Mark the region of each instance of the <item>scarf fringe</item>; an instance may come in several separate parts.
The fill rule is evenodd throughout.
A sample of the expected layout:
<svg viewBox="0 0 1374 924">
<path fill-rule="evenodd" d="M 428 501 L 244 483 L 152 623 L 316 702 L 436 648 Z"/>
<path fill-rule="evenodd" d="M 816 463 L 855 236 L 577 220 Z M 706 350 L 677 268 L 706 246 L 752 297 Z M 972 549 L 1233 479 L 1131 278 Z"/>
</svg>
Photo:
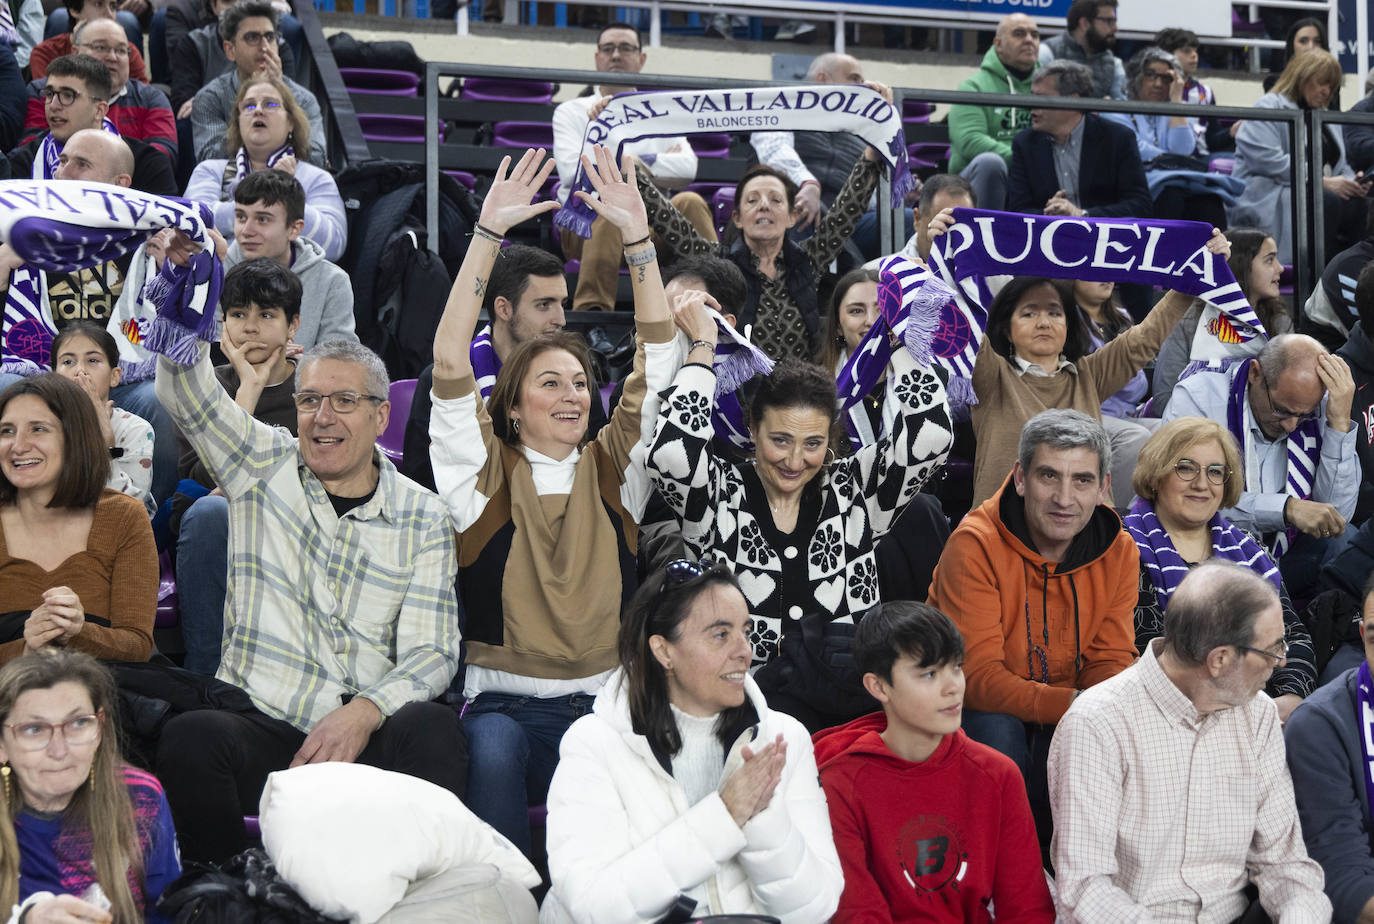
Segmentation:
<svg viewBox="0 0 1374 924">
<path fill-rule="evenodd" d="M 557 210 L 554 222 L 557 227 L 567 230 L 585 239 L 591 236 L 592 225 L 596 216 L 594 210 L 576 197 L 570 195 L 567 203 Z M 579 178 L 582 172 L 579 166 Z"/>
<path fill-rule="evenodd" d="M 134 362 L 121 358 L 118 365 L 121 371 L 121 383 L 129 383 L 143 381 L 153 377 L 156 371 L 156 355 L 148 358 Z"/>
<path fill-rule="evenodd" d="M 178 365 L 185 366 L 193 365 L 200 357 L 199 343 L 203 341 L 196 332 L 163 315 L 159 315 L 151 324 L 144 345 L 148 350 L 158 353 Z"/>
<path fill-rule="evenodd" d="M 967 406 L 978 405 L 978 398 L 974 391 L 971 380 L 963 375 L 951 374 L 946 387 L 946 391 L 950 405 L 953 406 L 957 404 Z"/>
<path fill-rule="evenodd" d="M 27 377 L 40 374 L 51 370 L 30 361 L 19 359 L 7 360 L 0 364 L 0 373 L 16 375 Z"/>
<path fill-rule="evenodd" d="M 905 151 L 905 142 L 904 133 L 900 133 L 897 140 L 902 144 L 903 152 L 897 164 L 893 169 L 890 184 L 890 203 L 892 209 L 904 209 L 906 197 L 915 189 L 916 181 L 910 170 L 909 159 Z"/>
<path fill-rule="evenodd" d="M 713 364 L 716 375 L 716 396 L 735 391 L 756 376 L 765 376 L 772 372 L 774 364 L 772 360 L 755 348 L 742 348 L 731 351 L 728 355 L 718 356 Z"/>
</svg>

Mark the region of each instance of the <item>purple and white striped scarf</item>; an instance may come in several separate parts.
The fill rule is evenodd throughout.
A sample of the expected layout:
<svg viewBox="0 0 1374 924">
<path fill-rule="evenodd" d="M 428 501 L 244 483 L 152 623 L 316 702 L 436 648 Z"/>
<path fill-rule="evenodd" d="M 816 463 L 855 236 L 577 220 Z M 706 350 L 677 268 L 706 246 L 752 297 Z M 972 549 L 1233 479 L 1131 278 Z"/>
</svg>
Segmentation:
<svg viewBox="0 0 1374 924">
<path fill-rule="evenodd" d="M 1287 436 L 1287 461 L 1284 491 L 1288 496 L 1302 500 L 1310 499 L 1321 450 L 1321 423 L 1317 420 L 1305 420 Z M 1250 435 L 1250 428 L 1245 425 L 1248 385 L 1248 370 L 1255 359 L 1249 358 L 1234 365 L 1230 372 L 1232 378 L 1227 407 L 1227 427 L 1240 447 L 1246 468 L 1255 456 L 1254 442 Z M 1290 527 L 1277 533 L 1271 550 L 1275 558 L 1281 557 L 1291 544 L 1295 536 L 1295 530 Z M 1247 485 L 1252 490 L 1259 486 Z"/>
<path fill-rule="evenodd" d="M 15 284 L 23 274 L 41 276 L 44 271 L 73 272 L 96 266 L 135 251 L 151 233 L 170 227 L 179 228 L 203 246 L 210 244 L 207 229 L 213 226 L 213 215 L 206 206 L 178 199 L 160 197 L 122 187 L 71 180 L 15 180 L 0 182 L 0 242 L 8 243 L 25 262 L 25 268 L 14 273 L 4 310 L 0 371 L 30 376 L 47 369 L 49 349 L 57 328 L 46 299 L 30 283 Z M 209 299 L 212 306 L 219 296 L 217 285 L 212 291 L 183 292 L 188 308 Z"/>
<path fill-rule="evenodd" d="M 628 92 L 616 95 L 596 119 L 588 123 L 582 153 L 592 158 L 595 143 L 610 149 L 619 165 L 624 144 L 642 139 L 737 131 L 830 131 L 856 134 L 878 151 L 891 170 L 891 206 L 898 209 L 914 185 L 899 111 L 878 93 L 865 85 L 824 84 L 744 89 Z M 557 214 L 555 224 L 585 238 L 590 237 L 595 211 L 571 194 Z M 592 186 L 580 162 L 572 189 L 592 193 Z"/>
<path fill-rule="evenodd" d="M 488 399 L 502 365 L 495 351 L 491 338 L 492 331 L 489 323 L 483 327 L 470 343 L 469 357 L 474 373 L 478 390 L 484 401 Z"/>
<path fill-rule="evenodd" d="M 954 292 L 930 271 L 899 254 L 881 259 L 877 291 L 880 314 L 856 349 L 840 370 L 836 384 L 840 406 L 855 449 L 862 447 L 862 434 L 856 431 L 847 412 L 873 390 L 889 365 L 893 349 L 903 344 L 919 365 L 926 366 L 939 359 L 936 347 L 954 298 Z"/>
<path fill-rule="evenodd" d="M 1189 565 L 1178 552 L 1150 502 L 1136 498 L 1122 524 L 1134 539 L 1139 549 L 1141 562 L 1150 576 L 1161 611 L 1167 608 L 1169 599 L 1189 570 Z M 1217 513 L 1209 521 L 1213 557 L 1241 565 L 1257 573 L 1274 584 L 1276 591 L 1281 590 L 1281 576 L 1273 560 L 1250 535 Z"/>
<path fill-rule="evenodd" d="M 20 43 L 21 39 L 17 31 L 12 12 L 8 2 L 0 2 L 0 39 L 9 42 L 12 46 Z"/>
<path fill-rule="evenodd" d="M 42 137 L 32 165 L 31 176 L 34 180 L 45 179 L 50 180 L 55 179 L 60 160 L 59 156 L 66 142 L 60 142 L 49 132 Z M 102 120 L 102 130 L 116 135 L 120 134 L 114 122 L 107 117 Z M 6 6 L 1 1 L 0 6 Z"/>
<path fill-rule="evenodd" d="M 226 171 L 223 178 L 221 200 L 226 202 L 230 197 L 231 187 L 236 183 L 253 172 L 250 160 L 245 148 L 241 147 L 233 161 L 235 167 L 233 172 Z M 265 169 L 271 169 L 285 157 L 290 156 L 294 157 L 294 148 L 289 140 L 268 155 L 265 162 Z"/>
<path fill-rule="evenodd" d="M 985 330 L 992 294 L 985 281 L 989 276 L 1010 275 L 1155 285 L 1199 297 L 1221 309 L 1216 337 L 1236 344 L 1267 335 L 1224 259 L 1205 249 L 1212 230 L 1205 223 L 1118 218 L 1069 218 L 958 208 L 954 210 L 955 223 L 932 249 L 929 260 L 932 270 L 953 290 L 954 304 L 944 312 L 936 348 L 937 359 L 955 376 L 971 379 L 976 352 Z M 952 379 L 950 397 L 959 399 L 965 386 Z"/>
</svg>

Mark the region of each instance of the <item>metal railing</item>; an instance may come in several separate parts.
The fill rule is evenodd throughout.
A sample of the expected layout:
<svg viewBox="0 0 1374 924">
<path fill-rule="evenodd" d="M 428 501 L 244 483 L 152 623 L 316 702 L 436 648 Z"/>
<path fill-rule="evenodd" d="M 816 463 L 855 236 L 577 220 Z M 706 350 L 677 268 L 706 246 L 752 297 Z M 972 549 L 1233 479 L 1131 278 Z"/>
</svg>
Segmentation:
<svg viewBox="0 0 1374 924">
<path fill-rule="evenodd" d="M 1306 115 L 1316 115 L 1312 121 L 1333 120 L 1374 123 L 1374 115 L 1342 113 L 1305 113 L 1301 110 L 1270 109 L 1069 98 L 902 88 L 894 88 L 894 100 L 900 112 L 904 97 L 934 103 L 1025 108 L 1031 107 L 1092 112 L 1112 112 L 1240 119 L 1287 123 L 1291 155 L 1289 172 L 1292 190 L 1294 242 L 1304 240 L 1299 232 L 1310 227 L 1313 206 L 1320 208 L 1320 194 L 1315 204 L 1296 192 L 1309 189 L 1308 140 L 1318 137 L 1304 120 Z M 438 83 L 441 78 L 465 76 L 615 85 L 624 81 L 626 75 L 597 72 L 432 62 L 427 65 L 424 81 L 426 136 L 425 144 L 427 232 L 431 248 L 438 247 L 439 102 Z M 634 80 L 639 89 L 718 89 L 774 86 L 784 82 L 637 74 Z M 1305 301 L 1315 279 L 1312 249 L 1303 254 L 1295 248 L 1294 276 L 1295 310 Z M 900 216 L 890 208 L 878 208 L 880 240 L 886 252 L 894 252 L 902 247 Z M 878 202 L 888 203 L 888 181 L 885 176 L 880 182 Z"/>
<path fill-rule="evenodd" d="M 1293 196 L 1294 200 L 1311 198 L 1310 226 L 1296 225 L 1294 230 L 1307 232 L 1306 238 L 1310 243 L 1310 254 L 1318 275 L 1326 265 L 1324 224 L 1325 210 L 1322 159 L 1318 154 L 1310 158 L 1314 168 L 1305 179 L 1308 196 Z M 1338 133 L 1343 125 L 1365 125 L 1374 126 L 1374 113 L 1346 112 L 1323 110 L 1314 110 L 1307 113 L 1306 125 L 1308 150 L 1312 152 L 1321 152 L 1325 126 L 1331 125 Z M 1303 237 L 1295 237 L 1298 242 Z"/>
<path fill-rule="evenodd" d="M 349 163 L 368 159 L 370 155 L 368 145 L 362 134 L 349 91 L 344 84 L 324 34 L 313 4 L 307 0 L 294 0 L 294 14 L 301 24 L 305 37 L 310 60 L 307 85 L 319 103 L 326 134 L 326 152 L 331 165 L 336 171 Z"/>
</svg>

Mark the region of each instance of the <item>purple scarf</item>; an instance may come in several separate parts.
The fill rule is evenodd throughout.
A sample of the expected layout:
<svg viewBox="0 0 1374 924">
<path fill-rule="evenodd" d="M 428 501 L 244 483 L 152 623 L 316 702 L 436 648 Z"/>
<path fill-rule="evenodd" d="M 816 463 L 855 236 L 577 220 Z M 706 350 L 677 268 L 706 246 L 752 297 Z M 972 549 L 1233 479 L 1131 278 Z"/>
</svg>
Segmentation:
<svg viewBox="0 0 1374 924">
<path fill-rule="evenodd" d="M 1134 539 L 1139 549 L 1141 563 L 1149 574 L 1161 610 L 1166 609 L 1170 597 L 1189 570 L 1189 565 L 1177 551 L 1167 532 L 1159 521 L 1151 502 L 1136 498 L 1122 524 Z M 1272 559 L 1250 535 L 1217 513 L 1209 521 L 1213 557 L 1241 565 L 1259 574 L 1274 584 L 1276 591 L 1281 589 L 1280 574 Z"/>
<path fill-rule="evenodd" d="M 624 144 L 642 139 L 747 130 L 793 131 L 798 130 L 845 132 L 859 136 L 881 154 L 891 170 L 891 207 L 899 208 L 914 185 L 899 111 L 875 91 L 864 85 L 826 84 L 819 85 L 710 90 L 630 92 L 617 94 L 596 119 L 588 123 L 582 153 L 591 158 L 594 144 L 600 144 L 612 151 L 619 165 Z M 595 211 L 572 194 L 556 215 L 555 224 L 585 238 L 590 237 Z M 571 189 L 592 193 L 592 186 L 580 163 Z"/>
<path fill-rule="evenodd" d="M 488 324 L 478 333 L 470 343 L 469 356 L 479 392 L 484 401 L 488 399 L 502 365 L 491 341 L 492 327 Z"/>
<path fill-rule="evenodd" d="M 1310 497 L 1321 450 L 1321 423 L 1316 420 L 1306 420 L 1287 436 L 1287 457 L 1285 493 L 1289 496 L 1303 501 Z M 1231 371 L 1232 379 L 1227 406 L 1227 427 L 1241 449 L 1247 467 L 1254 451 L 1249 429 L 1245 424 L 1249 369 L 1254 358 L 1248 358 L 1236 364 Z M 1276 535 L 1272 549 L 1274 557 L 1281 557 L 1291 544 L 1295 536 L 1295 528 L 1289 527 Z"/>
<path fill-rule="evenodd" d="M 1357 683 L 1357 705 L 1356 726 L 1359 730 L 1359 736 L 1362 746 L 1365 767 L 1364 780 L 1368 809 L 1374 813 L 1374 685 L 1367 659 L 1362 659 L 1358 668 Z"/>
<path fill-rule="evenodd" d="M 227 166 L 222 178 L 221 201 L 229 201 L 232 197 L 232 190 L 238 181 L 252 173 L 251 162 L 245 148 L 240 147 L 236 156 Z M 285 157 L 290 156 L 295 157 L 294 150 L 290 139 L 280 147 L 269 154 L 265 161 L 265 169 L 271 169 Z"/>
</svg>

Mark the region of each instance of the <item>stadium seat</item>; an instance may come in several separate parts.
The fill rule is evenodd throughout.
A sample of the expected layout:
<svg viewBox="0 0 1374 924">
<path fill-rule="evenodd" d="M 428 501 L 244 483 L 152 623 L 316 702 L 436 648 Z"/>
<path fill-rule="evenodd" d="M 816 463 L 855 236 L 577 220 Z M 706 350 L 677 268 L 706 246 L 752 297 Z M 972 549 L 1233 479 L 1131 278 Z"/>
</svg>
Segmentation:
<svg viewBox="0 0 1374 924">
<path fill-rule="evenodd" d="M 175 573 L 169 552 L 164 550 L 159 553 L 158 559 L 160 575 L 155 620 L 155 628 L 169 628 L 179 624 L 179 601 L 175 579 Z"/>
<path fill-rule="evenodd" d="M 942 163 L 947 163 L 950 155 L 950 144 L 941 142 L 916 142 L 908 145 L 908 154 L 910 162 L 910 168 L 913 173 L 930 172 L 938 171 Z"/>
<path fill-rule="evenodd" d="M 1235 164 L 1235 156 L 1213 156 L 1209 162 L 1209 172 L 1228 175 L 1232 174 Z"/>
<path fill-rule="evenodd" d="M 723 159 L 729 157 L 731 141 L 729 134 L 719 133 L 704 133 L 688 135 L 688 140 L 698 157 Z"/>
<path fill-rule="evenodd" d="M 712 199 L 712 209 L 718 235 L 724 235 L 735 207 L 735 189 L 732 185 L 717 190 Z"/>
<path fill-rule="evenodd" d="M 419 76 L 408 71 L 368 68 L 350 68 L 340 67 L 339 71 L 345 86 L 350 92 L 377 95 L 414 97 L 418 95 Z"/>
<path fill-rule="evenodd" d="M 459 99 L 470 101 L 503 102 L 545 104 L 550 103 L 558 85 L 552 82 L 529 80 L 469 77 L 464 80 L 459 93 Z"/>
<path fill-rule="evenodd" d="M 924 101 L 907 98 L 902 101 L 903 123 L 928 123 L 934 111 L 934 104 Z"/>
<path fill-rule="evenodd" d="M 417 381 L 416 379 L 403 379 L 392 382 L 389 391 L 389 398 L 391 406 L 387 429 L 378 437 L 377 442 L 383 453 L 394 463 L 400 463 L 402 458 L 406 423 L 408 419 Z"/>
<path fill-rule="evenodd" d="M 455 170 L 443 170 L 442 172 L 448 175 L 464 186 L 470 191 L 475 191 L 476 183 L 476 179 L 475 175 L 467 171 Z"/>
<path fill-rule="evenodd" d="M 553 144 L 553 128 L 550 122 L 507 121 L 493 123 L 491 146 L 498 147 L 523 149 L 527 148 L 542 148 L 552 152 Z"/>
<path fill-rule="evenodd" d="M 391 114 L 358 112 L 357 116 L 364 138 L 368 141 L 425 143 L 425 120 L 423 116 L 417 115 Z M 446 123 L 438 122 L 439 141 L 443 142 L 446 135 Z"/>
</svg>

